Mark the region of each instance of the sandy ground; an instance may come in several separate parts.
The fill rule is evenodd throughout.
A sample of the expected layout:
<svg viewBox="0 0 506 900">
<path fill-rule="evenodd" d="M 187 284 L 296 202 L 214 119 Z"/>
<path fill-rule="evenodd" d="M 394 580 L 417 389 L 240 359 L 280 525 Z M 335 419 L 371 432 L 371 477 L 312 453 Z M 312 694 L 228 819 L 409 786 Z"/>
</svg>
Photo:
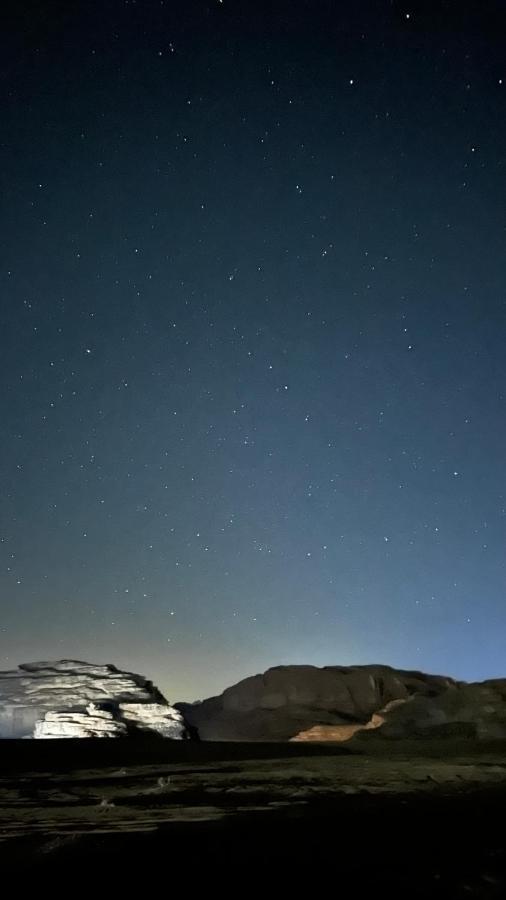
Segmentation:
<svg viewBox="0 0 506 900">
<path fill-rule="evenodd" d="M 47 877 L 78 869 L 101 870 L 117 884 L 137 877 L 163 858 L 179 865 L 194 883 L 219 862 L 228 872 L 238 867 L 252 879 L 273 867 L 284 877 L 337 878 L 340 882 L 386 889 L 389 896 L 506 897 L 506 833 L 502 823 L 506 794 L 506 754 L 500 746 L 441 758 L 441 750 L 418 746 L 418 755 L 384 747 L 355 755 L 337 747 L 313 746 L 287 750 L 286 745 L 207 745 L 170 747 L 164 742 L 133 752 L 116 740 L 112 749 L 99 741 L 89 755 L 92 766 L 82 765 L 88 751 L 78 742 L 27 742 L 16 752 L 12 742 L 2 742 L 3 766 L 0 781 L 0 860 L 2 870 Z"/>
</svg>

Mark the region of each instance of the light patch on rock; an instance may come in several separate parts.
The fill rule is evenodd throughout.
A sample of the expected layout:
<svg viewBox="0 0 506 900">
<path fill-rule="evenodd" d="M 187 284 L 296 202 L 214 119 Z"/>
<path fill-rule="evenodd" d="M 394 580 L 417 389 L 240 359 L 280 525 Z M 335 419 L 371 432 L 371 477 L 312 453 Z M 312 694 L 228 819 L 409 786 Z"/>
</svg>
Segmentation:
<svg viewBox="0 0 506 900">
<path fill-rule="evenodd" d="M 120 721 L 115 721 L 112 713 L 98 708 L 91 702 L 84 711 L 53 712 L 48 710 L 42 720 L 36 722 L 33 737 L 39 739 L 70 738 L 111 737 L 125 736 L 127 732 L 126 724 Z"/>
<path fill-rule="evenodd" d="M 167 705 L 152 703 L 120 703 L 119 710 L 123 721 L 141 730 L 155 732 L 164 737 L 175 739 L 180 739 L 184 730 L 184 722 L 182 714 L 175 709 Z"/>
<path fill-rule="evenodd" d="M 345 742 L 351 739 L 358 731 L 362 731 L 380 728 L 384 724 L 386 715 L 392 709 L 407 702 L 407 700 L 401 699 L 388 702 L 383 709 L 378 712 L 373 714 L 370 720 L 364 724 L 359 723 L 342 725 L 316 725 L 309 729 L 299 733 L 290 739 L 291 741 L 336 742 Z"/>
</svg>

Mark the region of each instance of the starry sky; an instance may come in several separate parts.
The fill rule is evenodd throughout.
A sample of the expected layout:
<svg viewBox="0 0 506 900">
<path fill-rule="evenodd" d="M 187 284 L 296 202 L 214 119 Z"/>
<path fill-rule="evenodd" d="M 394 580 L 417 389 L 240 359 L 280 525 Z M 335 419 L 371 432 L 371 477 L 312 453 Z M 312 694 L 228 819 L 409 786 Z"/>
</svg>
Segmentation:
<svg viewBox="0 0 506 900">
<path fill-rule="evenodd" d="M 506 306 L 505 302 L 506 12 L 501 1 L 248 2 L 241 0 L 12 3 L 4 22 L 0 60 L 3 123 L 0 148 L 1 216 L 0 667 L 34 659 L 80 658 L 146 673 L 174 701 L 208 696 L 247 675 L 281 663 L 344 664 L 378 662 L 477 679 L 506 674 Z"/>
</svg>

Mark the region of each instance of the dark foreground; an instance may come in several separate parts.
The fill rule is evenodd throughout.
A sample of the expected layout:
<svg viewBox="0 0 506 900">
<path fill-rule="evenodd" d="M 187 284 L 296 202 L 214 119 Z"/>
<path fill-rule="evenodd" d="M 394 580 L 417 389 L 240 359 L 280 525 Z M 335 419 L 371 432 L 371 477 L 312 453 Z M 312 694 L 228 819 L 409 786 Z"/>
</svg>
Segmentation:
<svg viewBox="0 0 506 900">
<path fill-rule="evenodd" d="M 278 882 L 293 893 L 309 884 L 310 889 L 338 897 L 351 890 L 356 898 L 373 889 L 378 896 L 411 898 L 506 897 L 506 834 L 503 822 L 506 799 L 506 754 L 500 746 L 448 753 L 419 745 L 417 755 L 382 749 L 354 754 L 336 745 L 241 745 L 50 741 L 1 743 L 2 769 L 0 780 L 0 863 L 3 874 L 16 873 L 20 885 L 58 886 L 100 896 L 103 887 L 171 891 L 249 894 L 249 888 L 266 890 Z"/>
</svg>

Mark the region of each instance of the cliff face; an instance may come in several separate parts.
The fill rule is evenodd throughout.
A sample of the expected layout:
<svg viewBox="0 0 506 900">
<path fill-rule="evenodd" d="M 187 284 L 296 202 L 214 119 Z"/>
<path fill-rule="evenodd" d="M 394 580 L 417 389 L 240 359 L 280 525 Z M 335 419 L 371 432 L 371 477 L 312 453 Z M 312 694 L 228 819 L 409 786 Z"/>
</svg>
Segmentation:
<svg viewBox="0 0 506 900">
<path fill-rule="evenodd" d="M 434 697 L 414 695 L 403 705 L 383 711 L 381 726 L 374 735 L 376 738 L 395 739 L 454 736 L 462 736 L 484 740 L 506 740 L 506 679 L 496 679 L 477 683 L 460 683 L 456 689 L 443 692 Z M 371 736 L 360 733 L 356 738 L 362 740 L 373 739 Z"/>
<path fill-rule="evenodd" d="M 112 665 L 95 665 L 75 660 L 62 660 L 55 662 L 39 662 L 23 664 L 14 670 L 0 672 L 0 738 L 118 737 L 140 732 L 145 732 L 180 740 L 187 735 L 182 714 L 169 705 L 158 689 L 144 677 L 133 673 L 122 672 Z"/>
<path fill-rule="evenodd" d="M 176 704 L 188 723 L 196 729 L 201 740 L 230 740 L 283 741 L 296 738 L 309 739 L 305 733 L 316 727 L 332 727 L 332 731 L 320 732 L 334 735 L 331 739 L 347 739 L 358 729 L 367 725 L 375 714 L 391 709 L 392 701 L 406 701 L 416 695 L 430 700 L 448 691 L 457 691 L 459 683 L 448 677 L 395 669 L 380 665 L 345 667 L 282 666 L 270 669 L 264 673 L 250 677 L 227 689 L 218 697 L 214 697 L 197 704 Z"/>
</svg>

